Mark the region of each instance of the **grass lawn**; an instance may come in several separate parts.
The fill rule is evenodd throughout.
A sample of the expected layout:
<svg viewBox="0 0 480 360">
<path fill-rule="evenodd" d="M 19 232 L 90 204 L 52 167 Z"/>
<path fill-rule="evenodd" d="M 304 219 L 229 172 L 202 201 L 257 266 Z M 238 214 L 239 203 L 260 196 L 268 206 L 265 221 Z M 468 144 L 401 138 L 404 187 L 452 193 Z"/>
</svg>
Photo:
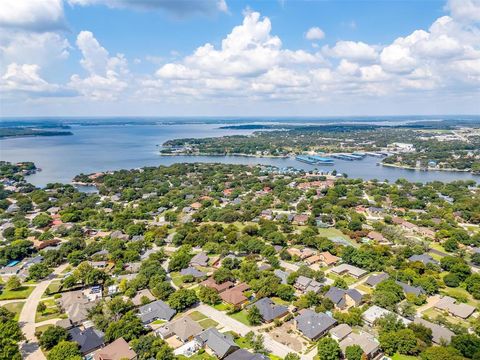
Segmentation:
<svg viewBox="0 0 480 360">
<path fill-rule="evenodd" d="M 56 281 L 52 281 L 52 282 L 48 287 L 42 297 L 49 297 L 57 293 L 61 290 L 61 284 L 60 280 L 54 280 Z"/>
<path fill-rule="evenodd" d="M 448 253 L 443 247 L 441 244 L 433 241 L 432 241 L 428 244 L 431 249 L 433 249 L 446 253 Z"/>
<path fill-rule="evenodd" d="M 451 323 L 465 326 L 466 323 L 462 320 L 458 318 L 448 315 L 446 315 L 442 312 L 436 309 L 432 308 L 430 308 L 423 312 L 422 315 L 427 316 L 431 319 L 435 319 L 439 316 L 441 316 L 448 320 Z"/>
<path fill-rule="evenodd" d="M 396 353 L 393 357 L 392 355 L 392 360 L 413 360 L 418 358 L 414 356 L 412 356 L 404 355 Z"/>
<path fill-rule="evenodd" d="M 62 315 L 58 308 L 54 300 L 52 299 L 48 299 L 50 300 L 44 300 L 43 302 L 47 307 L 46 311 L 40 312 L 37 310 L 35 318 L 35 322 L 41 322 L 47 320 L 58 318 Z"/>
<path fill-rule="evenodd" d="M 207 353 L 204 353 L 200 354 L 195 354 L 190 357 L 186 357 L 182 355 L 177 356 L 177 359 L 182 360 L 217 360 L 217 358 L 209 355 Z"/>
<path fill-rule="evenodd" d="M 14 302 L 3 305 L 2 306 L 11 312 L 15 314 L 14 320 L 18 320 L 20 313 L 25 303 L 23 302 Z"/>
<path fill-rule="evenodd" d="M 203 320 L 198 321 L 198 324 L 204 328 L 205 329 L 207 329 L 211 327 L 217 327 L 218 323 L 212 319 L 208 318 Z"/>
<path fill-rule="evenodd" d="M 246 341 L 245 337 L 240 337 L 236 339 L 235 342 L 239 347 L 244 349 L 248 349 L 250 348 L 250 344 Z"/>
<path fill-rule="evenodd" d="M 433 259 L 437 261 L 441 261 L 442 258 L 443 257 L 435 253 L 429 252 L 428 255 L 430 255 Z"/>
<path fill-rule="evenodd" d="M 170 275 L 171 278 L 173 283 L 178 287 L 183 287 L 184 285 L 184 281 L 183 283 L 182 278 L 183 276 L 178 272 L 174 272 L 170 273 Z"/>
<path fill-rule="evenodd" d="M 48 325 L 43 325 L 35 328 L 35 332 L 43 332 L 50 327 L 54 325 L 51 324 L 46 324 Z"/>
<path fill-rule="evenodd" d="M 335 237 L 341 237 L 348 241 L 352 240 L 347 236 L 348 235 L 343 234 L 340 230 L 332 228 L 319 228 L 318 231 L 318 236 L 330 238 Z"/>
<path fill-rule="evenodd" d="M 154 321 L 151 323 L 155 325 L 160 325 L 166 323 L 166 321 L 164 320 L 158 319 Z"/>
<path fill-rule="evenodd" d="M 290 303 L 281 299 L 278 297 L 272 297 L 272 299 L 276 304 L 280 305 L 284 305 L 286 306 L 290 305 Z"/>
<path fill-rule="evenodd" d="M 334 274 L 328 272 L 327 277 L 335 281 L 338 278 L 342 278 L 347 284 L 349 286 L 357 282 L 358 280 L 352 277 L 347 275 L 348 276 L 338 276 Z"/>
<path fill-rule="evenodd" d="M 228 315 L 246 325 L 250 326 L 250 324 L 247 318 L 247 312 L 243 310 L 233 314 Z"/>
<path fill-rule="evenodd" d="M 366 293 L 367 294 L 371 294 L 373 292 L 372 288 L 363 284 L 359 284 L 361 285 L 356 286 L 356 290 L 357 289 Z"/>
<path fill-rule="evenodd" d="M 270 354 L 268 355 L 271 360 L 282 360 L 282 358 L 272 354 Z"/>
<path fill-rule="evenodd" d="M 24 299 L 26 299 L 31 293 L 35 287 L 33 286 L 21 286 L 19 289 L 15 290 L 3 290 L 1 294 L 0 295 L 0 300 Z"/>
<path fill-rule="evenodd" d="M 225 311 L 230 307 L 226 304 L 224 303 L 220 303 L 213 306 L 213 308 L 215 308 L 217 310 L 221 311 Z"/>
<path fill-rule="evenodd" d="M 208 317 L 202 313 L 198 311 L 193 311 L 193 312 L 189 314 L 189 318 L 190 317 L 195 321 L 199 321 L 203 320 L 208 319 Z"/>
<path fill-rule="evenodd" d="M 466 299 L 467 301 L 466 303 L 468 304 L 476 307 L 478 305 L 478 301 L 474 300 L 472 296 L 472 295 L 468 293 L 465 289 L 457 287 L 458 288 L 450 288 L 446 287 L 446 288 L 441 290 L 440 292 L 445 294 L 458 300 L 462 300 Z"/>
</svg>

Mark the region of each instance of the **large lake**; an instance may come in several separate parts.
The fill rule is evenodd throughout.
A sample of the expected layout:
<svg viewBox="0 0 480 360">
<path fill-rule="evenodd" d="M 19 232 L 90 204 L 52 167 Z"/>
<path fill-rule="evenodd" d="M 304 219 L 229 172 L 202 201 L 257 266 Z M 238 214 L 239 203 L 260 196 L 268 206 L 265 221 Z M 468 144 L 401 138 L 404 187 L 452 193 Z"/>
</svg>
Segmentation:
<svg viewBox="0 0 480 360">
<path fill-rule="evenodd" d="M 16 138 L 0 140 L 0 159 L 13 162 L 24 161 L 32 161 L 43 170 L 27 179 L 36 186 L 44 186 L 50 182 L 58 182 L 69 183 L 76 174 L 109 170 L 126 169 L 148 166 L 168 165 L 178 162 L 216 162 L 242 164 L 259 164 L 283 167 L 291 166 L 308 170 L 315 168 L 328 171 L 335 169 L 353 178 L 374 179 L 394 181 L 401 177 L 416 182 L 465 180 L 470 179 L 479 181 L 480 177 L 465 173 L 452 172 L 416 171 L 378 166 L 379 159 L 371 156 L 359 161 L 349 161 L 335 160 L 335 165 L 326 167 L 314 166 L 299 162 L 292 158 L 282 159 L 227 156 L 160 156 L 157 145 L 174 138 L 220 136 L 234 134 L 250 134 L 250 130 L 234 130 L 218 129 L 221 124 L 141 125 L 104 125 L 89 126 L 72 125 L 73 136 L 38 137 Z"/>
</svg>

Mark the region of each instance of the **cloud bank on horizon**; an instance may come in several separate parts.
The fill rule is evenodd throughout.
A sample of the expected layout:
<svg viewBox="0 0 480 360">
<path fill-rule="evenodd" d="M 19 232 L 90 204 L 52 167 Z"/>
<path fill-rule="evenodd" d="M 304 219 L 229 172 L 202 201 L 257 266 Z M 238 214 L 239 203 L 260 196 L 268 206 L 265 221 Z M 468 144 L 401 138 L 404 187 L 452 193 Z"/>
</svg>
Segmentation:
<svg viewBox="0 0 480 360">
<path fill-rule="evenodd" d="M 407 113 L 480 113 L 480 0 L 448 0 L 444 7 L 445 15 L 438 17 L 428 28 L 415 30 L 384 44 L 355 40 L 339 40 L 321 45 L 322 40 L 335 37 L 322 29 L 322 23 L 306 29 L 297 36 L 310 44 L 296 50 L 287 47 L 273 29 L 274 20 L 248 7 L 243 13 L 243 20 L 226 34 L 218 34 L 222 41 L 205 42 L 185 55 L 159 59 L 153 72 L 137 71 L 141 59 L 111 53 L 97 38 L 93 31 L 86 28 L 73 35 L 65 9 L 77 10 L 93 7 L 106 7 L 112 11 L 163 11 L 179 19 L 200 14 L 229 16 L 230 10 L 225 0 L 67 0 L 3 0 L 0 6 L 0 83 L 2 115 L 86 115 L 109 114 L 188 115 L 200 114 L 211 115 L 301 115 L 346 114 Z M 67 74 L 63 78 L 55 74 L 56 70 L 67 67 Z M 76 66 L 65 67 L 74 61 L 74 53 Z"/>
</svg>

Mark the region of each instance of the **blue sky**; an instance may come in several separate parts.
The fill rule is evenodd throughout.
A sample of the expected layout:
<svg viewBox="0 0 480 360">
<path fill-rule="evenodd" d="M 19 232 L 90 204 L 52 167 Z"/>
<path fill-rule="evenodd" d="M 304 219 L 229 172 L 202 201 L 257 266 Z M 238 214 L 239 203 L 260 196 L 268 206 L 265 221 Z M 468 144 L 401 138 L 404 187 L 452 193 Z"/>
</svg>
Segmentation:
<svg viewBox="0 0 480 360">
<path fill-rule="evenodd" d="M 356 1 L 329 0 L 320 1 L 149 0 L 4 0 L 0 6 L 0 86 L 2 93 L 0 114 L 4 116 L 53 115 L 150 115 L 155 116 L 192 115 L 276 115 L 368 115 L 480 113 L 478 102 L 480 79 L 480 0 Z"/>
</svg>

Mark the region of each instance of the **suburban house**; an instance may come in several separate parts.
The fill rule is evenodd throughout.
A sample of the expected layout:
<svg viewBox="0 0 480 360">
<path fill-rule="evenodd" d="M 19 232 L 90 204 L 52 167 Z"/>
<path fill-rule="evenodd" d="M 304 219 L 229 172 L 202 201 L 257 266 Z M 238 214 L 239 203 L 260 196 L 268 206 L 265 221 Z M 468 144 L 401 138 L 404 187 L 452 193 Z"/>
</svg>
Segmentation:
<svg viewBox="0 0 480 360">
<path fill-rule="evenodd" d="M 141 320 L 144 324 L 148 324 L 156 320 L 160 319 L 165 320 L 169 320 L 175 315 L 176 311 L 168 306 L 164 301 L 158 300 L 151 303 L 142 306 L 138 308 L 138 315 Z"/>
<path fill-rule="evenodd" d="M 100 348 L 104 345 L 104 333 L 92 327 L 81 330 L 78 326 L 69 330 L 68 332 L 71 338 L 71 341 L 78 343 L 80 351 L 84 356 Z"/>
<path fill-rule="evenodd" d="M 431 257 L 430 255 L 426 254 L 422 254 L 420 255 L 413 255 L 409 258 L 407 259 L 411 262 L 421 262 L 425 265 L 432 264 L 438 265 L 438 262 Z"/>
<path fill-rule="evenodd" d="M 357 279 L 361 278 L 362 277 L 368 273 L 364 270 L 355 266 L 347 264 L 341 264 L 331 269 L 331 272 L 335 274 L 340 276 L 346 274 L 347 274 Z"/>
<path fill-rule="evenodd" d="M 296 328 L 306 337 L 311 340 L 316 340 L 324 335 L 331 329 L 336 325 L 337 321 L 331 317 L 324 313 L 316 313 L 315 311 L 308 309 L 304 309 L 300 311 L 300 314 L 295 319 Z"/>
<path fill-rule="evenodd" d="M 233 340 L 232 335 L 220 333 L 217 329 L 213 328 L 209 328 L 198 335 L 196 339 L 201 345 L 206 348 L 207 352 L 212 353 L 220 359 L 222 359 L 239 349 L 239 347 Z"/>
<path fill-rule="evenodd" d="M 432 330 L 432 342 L 438 345 L 446 344 L 450 344 L 452 336 L 455 336 L 455 333 L 445 327 L 428 321 L 418 317 L 416 317 L 414 321 L 415 324 L 419 324 L 423 326 Z"/>
<path fill-rule="evenodd" d="M 305 293 L 308 292 L 313 291 L 311 292 L 319 293 L 323 286 L 324 285 L 319 282 L 313 279 L 303 276 L 299 276 L 296 281 L 294 285 L 295 289 Z"/>
<path fill-rule="evenodd" d="M 278 269 L 275 269 L 274 271 L 274 275 L 280 279 L 282 284 L 287 284 L 287 281 L 289 274 L 288 272 Z"/>
<path fill-rule="evenodd" d="M 373 326 L 376 320 L 386 315 L 393 314 L 395 314 L 394 313 L 386 309 L 380 307 L 376 305 L 373 305 L 362 314 L 363 319 L 369 326 Z M 408 325 L 411 321 L 398 315 L 397 314 L 397 318 L 402 321 L 404 325 Z"/>
<path fill-rule="evenodd" d="M 382 273 L 369 276 L 365 282 L 365 284 L 369 286 L 374 288 L 381 282 L 389 278 L 389 274 L 382 272 Z"/>
<path fill-rule="evenodd" d="M 332 338 L 338 342 L 339 342 L 345 338 L 352 332 L 352 328 L 349 325 L 345 324 L 339 324 L 330 330 L 329 332 Z"/>
<path fill-rule="evenodd" d="M 183 343 L 185 343 L 192 340 L 204 330 L 197 322 L 193 320 L 188 316 L 185 316 L 181 318 L 165 325 L 156 330 L 155 333 L 163 339 L 169 339 L 167 338 L 175 337 Z"/>
<path fill-rule="evenodd" d="M 248 351 L 244 349 L 240 349 L 236 351 L 227 356 L 224 360 L 269 360 L 270 358 L 265 355 L 257 353 L 251 353 Z"/>
<path fill-rule="evenodd" d="M 83 323 L 88 317 L 88 310 L 92 308 L 96 303 L 95 301 L 91 301 L 85 296 L 81 290 L 62 293 L 61 297 L 58 301 L 59 306 L 64 310 L 68 317 L 74 325 L 79 325 Z"/>
<path fill-rule="evenodd" d="M 296 214 L 293 219 L 293 223 L 297 224 L 298 225 L 306 225 L 308 221 L 309 217 L 309 215 L 303 214 Z"/>
<path fill-rule="evenodd" d="M 335 264 L 339 262 L 340 260 L 340 258 L 334 255 L 327 251 L 317 254 L 320 258 L 320 261 L 326 265 L 326 266 L 330 266 Z"/>
<path fill-rule="evenodd" d="M 221 293 L 234 286 L 234 285 L 231 281 L 227 281 L 221 284 L 217 284 L 213 278 L 214 277 L 211 277 L 207 279 L 200 283 L 200 285 L 211 288 L 215 290 L 219 293 Z"/>
<path fill-rule="evenodd" d="M 402 287 L 403 291 L 404 291 L 405 295 L 413 295 L 417 296 L 417 297 L 425 294 L 425 291 L 420 287 L 412 286 L 408 284 L 398 281 L 396 281 L 396 284 Z"/>
<path fill-rule="evenodd" d="M 249 306 L 256 306 L 259 311 L 261 315 L 263 320 L 268 323 L 275 319 L 280 318 L 284 316 L 288 313 L 288 307 L 281 305 L 276 304 L 269 298 L 263 298 Z"/>
<path fill-rule="evenodd" d="M 123 338 L 119 338 L 103 348 L 96 351 L 93 355 L 93 360 L 137 360 L 137 354 L 132 350 L 128 344 Z"/>
<path fill-rule="evenodd" d="M 248 301 L 248 298 L 242 293 L 245 291 L 249 290 L 250 287 L 245 283 L 241 283 L 234 287 L 220 293 L 220 297 L 223 301 L 236 307 L 238 307 L 242 305 Z"/>
<path fill-rule="evenodd" d="M 138 306 L 142 305 L 142 299 L 146 298 L 147 299 L 150 301 L 156 300 L 155 299 L 155 298 L 149 289 L 142 289 L 141 291 L 140 289 L 132 299 L 132 303 L 136 306 Z"/>
<path fill-rule="evenodd" d="M 447 296 L 443 296 L 435 305 L 434 307 L 440 310 L 446 311 L 452 315 L 464 319 L 466 319 L 475 312 L 476 308 L 473 306 L 463 303 L 459 303 L 457 304 L 455 299 L 451 297 Z"/>
<path fill-rule="evenodd" d="M 192 266 L 199 266 L 204 267 L 208 266 L 209 258 L 206 252 L 201 252 L 197 254 L 191 259 L 189 264 Z"/>
<path fill-rule="evenodd" d="M 325 297 L 331 300 L 335 306 L 337 308 L 342 310 L 347 309 L 353 306 L 359 306 L 362 302 L 362 298 L 363 298 L 361 293 L 355 289 L 348 289 L 346 290 L 333 286 L 332 285 L 325 295 Z"/>
<path fill-rule="evenodd" d="M 355 345 L 359 345 L 368 359 L 372 359 L 376 357 L 380 352 L 380 345 L 373 335 L 363 332 L 359 334 L 352 332 L 339 343 L 342 353 L 346 354 L 345 353 L 347 347 Z"/>
<path fill-rule="evenodd" d="M 188 266 L 190 267 L 185 268 L 180 271 L 180 274 L 183 276 L 192 276 L 195 278 L 202 278 L 208 275 L 192 266 Z"/>
</svg>

